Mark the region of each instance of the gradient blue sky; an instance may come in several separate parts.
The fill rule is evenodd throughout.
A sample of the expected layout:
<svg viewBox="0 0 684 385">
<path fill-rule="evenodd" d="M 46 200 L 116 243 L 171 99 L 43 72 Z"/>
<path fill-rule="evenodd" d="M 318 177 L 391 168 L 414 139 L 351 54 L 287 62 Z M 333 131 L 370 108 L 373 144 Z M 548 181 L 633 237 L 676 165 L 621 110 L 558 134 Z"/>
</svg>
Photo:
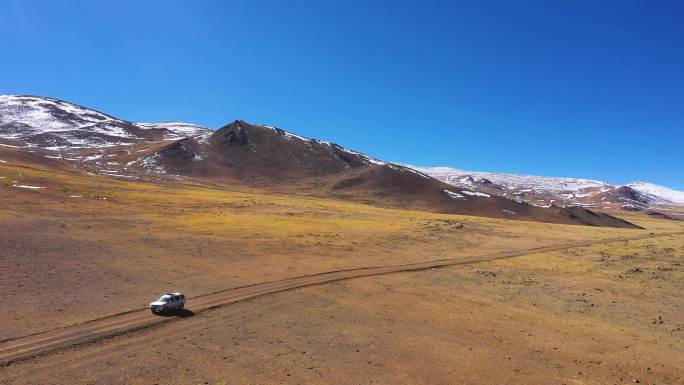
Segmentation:
<svg viewBox="0 0 684 385">
<path fill-rule="evenodd" d="M 100 1 L 52 1 L 0 0 L 0 93 L 47 95 L 83 104 L 131 121 L 188 121 L 216 128 L 236 119 L 273 125 L 308 136 L 329 140 L 388 160 L 422 165 L 444 165 L 473 170 L 595 178 L 617 183 L 645 180 L 684 190 L 684 1 L 376 1 Z"/>
</svg>

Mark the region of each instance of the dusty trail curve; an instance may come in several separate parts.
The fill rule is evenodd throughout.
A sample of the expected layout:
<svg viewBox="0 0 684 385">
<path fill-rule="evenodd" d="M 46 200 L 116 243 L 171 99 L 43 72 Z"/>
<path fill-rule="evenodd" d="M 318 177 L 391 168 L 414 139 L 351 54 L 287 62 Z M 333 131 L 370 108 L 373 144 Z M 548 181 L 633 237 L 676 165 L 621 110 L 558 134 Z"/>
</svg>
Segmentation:
<svg viewBox="0 0 684 385">
<path fill-rule="evenodd" d="M 560 245 L 541 247 L 512 252 L 504 252 L 488 255 L 463 258 L 436 260 L 402 265 L 382 266 L 333 271 L 263 283 L 216 292 L 192 298 L 189 303 L 192 311 L 196 313 L 217 307 L 274 293 L 341 280 L 394 273 L 422 270 L 448 266 L 490 261 L 547 252 L 558 251 L 571 248 L 626 241 L 682 235 L 684 232 L 669 232 L 628 238 L 624 237 L 603 240 L 568 243 Z M 148 309 L 139 309 L 57 329 L 4 341 L 0 343 L 0 365 L 6 365 L 10 363 L 76 345 L 85 344 L 176 319 L 178 317 L 162 317 L 151 314 Z"/>
</svg>

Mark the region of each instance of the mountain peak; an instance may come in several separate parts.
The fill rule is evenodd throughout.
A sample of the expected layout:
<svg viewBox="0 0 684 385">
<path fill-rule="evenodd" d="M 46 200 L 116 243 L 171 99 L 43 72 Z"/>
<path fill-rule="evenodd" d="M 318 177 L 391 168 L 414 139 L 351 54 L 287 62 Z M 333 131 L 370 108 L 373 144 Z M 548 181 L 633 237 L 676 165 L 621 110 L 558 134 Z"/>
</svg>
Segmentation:
<svg viewBox="0 0 684 385">
<path fill-rule="evenodd" d="M 59 159 L 101 174 L 120 177 L 177 179 L 187 177 L 234 183 L 264 186 L 270 189 L 292 189 L 296 186 L 306 186 L 308 192 L 395 207 L 422 209 L 441 212 L 549 222 L 634 227 L 628 223 L 606 217 L 588 216 L 577 210 L 543 209 L 500 195 L 498 181 L 488 174 L 465 175 L 461 182 L 469 185 L 452 192 L 449 179 L 441 181 L 411 168 L 384 162 L 359 152 L 325 141 L 309 138 L 272 126 L 236 120 L 215 131 L 194 124 L 178 122 L 154 123 L 134 123 L 66 102 L 48 98 L 6 96 L 0 99 L 0 141 L 11 140 L 10 147 L 29 147 L 33 155 Z"/>
<path fill-rule="evenodd" d="M 168 139 L 178 139 L 188 136 L 200 136 L 205 135 L 212 130 L 194 124 L 174 122 L 170 123 L 134 123 L 85 107 L 58 99 L 48 97 L 23 95 L 0 95 L 0 139 L 12 140 L 12 144 L 22 147 L 35 147 L 56 150 L 79 148 L 100 148 L 125 145 L 132 145 L 141 141 L 151 142 Z"/>
<path fill-rule="evenodd" d="M 612 185 L 602 181 L 580 178 L 554 177 L 513 174 L 478 172 L 473 172 L 447 167 L 416 167 L 410 166 L 446 183 L 457 186 L 479 189 L 486 192 L 495 193 L 517 200 L 540 206 L 548 206 L 552 205 L 563 206 L 578 206 L 600 208 L 615 208 L 644 209 L 656 206 L 671 205 L 684 205 L 684 192 L 678 191 L 646 182 L 636 182 L 621 186 Z"/>
</svg>

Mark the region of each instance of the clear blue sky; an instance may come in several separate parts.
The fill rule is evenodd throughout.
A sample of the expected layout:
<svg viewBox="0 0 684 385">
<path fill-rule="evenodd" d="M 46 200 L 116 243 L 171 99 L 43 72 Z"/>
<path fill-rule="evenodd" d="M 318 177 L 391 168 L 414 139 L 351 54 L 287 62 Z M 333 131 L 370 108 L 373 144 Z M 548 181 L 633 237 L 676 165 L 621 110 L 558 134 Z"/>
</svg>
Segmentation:
<svg viewBox="0 0 684 385">
<path fill-rule="evenodd" d="M 52 1 L 0 0 L 0 93 L 47 95 L 86 105 L 132 121 L 189 121 L 217 128 L 235 119 L 272 124 L 304 135 L 330 140 L 387 160 L 424 165 L 445 165 L 474 170 L 596 178 L 615 183 L 645 180 L 684 190 L 684 1 L 376 1 L 154 1 Z"/>
</svg>

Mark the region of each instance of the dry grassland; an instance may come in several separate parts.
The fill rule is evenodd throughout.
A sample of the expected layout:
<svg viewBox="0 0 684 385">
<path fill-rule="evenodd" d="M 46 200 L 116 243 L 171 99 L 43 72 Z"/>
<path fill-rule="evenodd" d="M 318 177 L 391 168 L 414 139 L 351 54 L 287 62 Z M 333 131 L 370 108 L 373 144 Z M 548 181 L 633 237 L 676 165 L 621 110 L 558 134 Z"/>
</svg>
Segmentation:
<svg viewBox="0 0 684 385">
<path fill-rule="evenodd" d="M 77 322 L 142 306 L 163 291 L 172 289 L 185 291 L 191 296 L 242 285 L 337 269 L 396 264 L 428 260 L 487 254 L 505 250 L 519 250 L 548 244 L 640 234 L 639 230 L 597 229 L 587 227 L 543 224 L 376 208 L 348 202 L 235 190 L 190 184 L 153 184 L 66 172 L 0 164 L 0 194 L 2 201 L 0 213 L 0 289 L 5 295 L 3 306 L 14 310 L 0 313 L 0 340 Z M 12 184 L 45 187 L 41 189 L 17 188 Z M 49 319 L 41 315 L 51 311 Z"/>
<path fill-rule="evenodd" d="M 0 369 L 6 384 L 299 384 L 303 383 L 358 384 L 683 384 L 684 350 L 684 305 L 681 294 L 684 289 L 684 240 L 680 235 L 650 240 L 620 242 L 489 262 L 416 272 L 355 279 L 276 294 L 201 313 L 152 329 Z"/>
</svg>

